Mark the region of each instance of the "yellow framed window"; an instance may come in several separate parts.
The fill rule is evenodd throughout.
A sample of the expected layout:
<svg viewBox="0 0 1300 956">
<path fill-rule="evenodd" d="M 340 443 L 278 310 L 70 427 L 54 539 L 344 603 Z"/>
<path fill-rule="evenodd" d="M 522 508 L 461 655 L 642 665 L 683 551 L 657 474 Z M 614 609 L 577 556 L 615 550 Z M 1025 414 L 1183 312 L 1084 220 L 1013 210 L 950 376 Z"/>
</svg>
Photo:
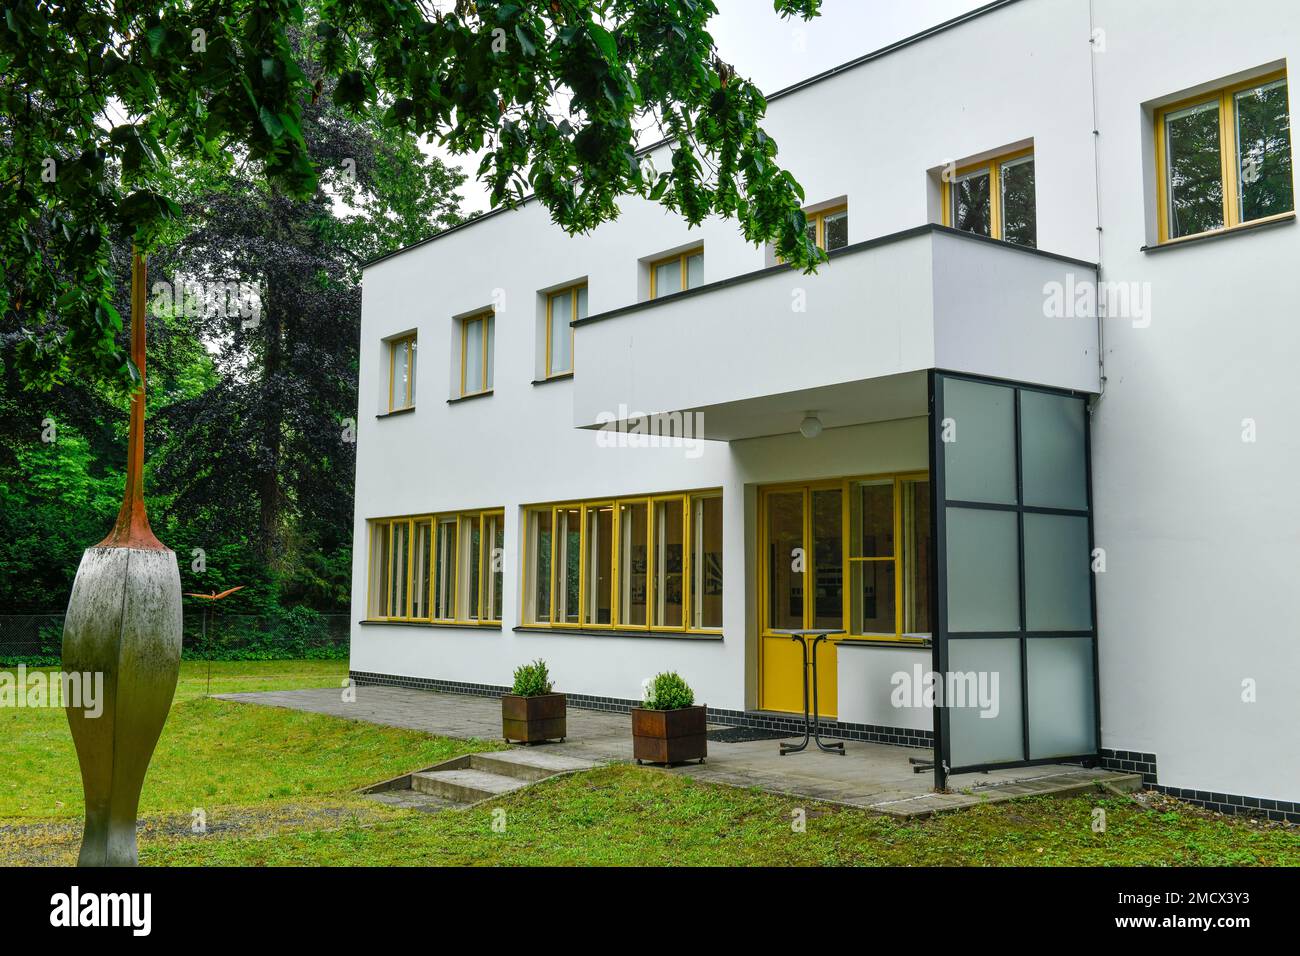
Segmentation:
<svg viewBox="0 0 1300 956">
<path fill-rule="evenodd" d="M 547 294 L 545 378 L 573 373 L 573 331 L 572 322 L 587 316 L 587 287 L 585 283 Z"/>
<path fill-rule="evenodd" d="M 461 319 L 461 362 L 460 395 L 464 396 L 484 393 L 493 390 L 494 313 L 489 311 Z"/>
<path fill-rule="evenodd" d="M 374 519 L 370 523 L 367 617 L 373 620 L 475 624 L 499 624 L 501 620 L 501 552 L 504 542 L 502 510 Z"/>
<path fill-rule="evenodd" d="M 1276 218 L 1294 213 L 1294 198 L 1288 82 L 1284 71 L 1165 106 L 1155 113 L 1158 221 L 1159 240 L 1163 243 Z"/>
<path fill-rule="evenodd" d="M 541 627 L 614 628 L 652 632 L 711 632 L 722 628 L 722 499 L 719 491 L 708 491 L 529 506 L 524 511 L 525 542 L 522 622 Z M 702 570 L 693 576 L 692 569 L 698 564 Z"/>
<path fill-rule="evenodd" d="M 1036 246 L 1035 156 L 1030 148 L 961 167 L 943 183 L 943 224 L 973 234 L 1032 247 Z"/>
<path fill-rule="evenodd" d="M 831 208 L 806 213 L 808 238 L 814 242 L 817 247 L 827 252 L 848 246 L 848 208 L 846 204 Z"/>
<path fill-rule="evenodd" d="M 415 406 L 416 349 L 417 338 L 415 333 L 388 341 L 388 411 L 395 411 Z"/>
<path fill-rule="evenodd" d="M 652 262 L 650 266 L 650 298 L 652 299 L 698 287 L 703 283 L 703 247 L 684 252 Z"/>
</svg>

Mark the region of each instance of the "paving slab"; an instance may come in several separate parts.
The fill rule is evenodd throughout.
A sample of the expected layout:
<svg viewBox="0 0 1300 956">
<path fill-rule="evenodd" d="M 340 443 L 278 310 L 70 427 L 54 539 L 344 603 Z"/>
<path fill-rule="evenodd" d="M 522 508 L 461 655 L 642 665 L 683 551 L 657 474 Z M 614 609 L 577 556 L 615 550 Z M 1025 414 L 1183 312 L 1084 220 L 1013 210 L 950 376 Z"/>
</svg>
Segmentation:
<svg viewBox="0 0 1300 956">
<path fill-rule="evenodd" d="M 934 793 L 932 773 L 915 773 L 908 758 L 931 756 L 928 750 L 846 740 L 844 757 L 813 750 L 781 756 L 776 739 L 729 743 L 709 741 L 707 763 L 672 768 L 668 771 L 703 781 L 761 790 L 794 798 L 823 800 L 899 817 L 916 817 L 1032 795 L 1069 795 L 1095 791 L 1101 783 L 1127 790 L 1140 788 L 1141 776 L 1070 765 L 1046 765 L 951 776 L 947 793 Z M 356 699 L 345 701 L 339 688 L 218 695 L 220 699 L 306 711 L 457 738 L 501 739 L 500 699 L 363 684 L 351 689 Z M 589 710 L 569 705 L 566 740 L 492 754 L 541 767 L 549 763 L 560 773 L 612 763 L 629 763 L 633 761 L 629 714 Z"/>
</svg>

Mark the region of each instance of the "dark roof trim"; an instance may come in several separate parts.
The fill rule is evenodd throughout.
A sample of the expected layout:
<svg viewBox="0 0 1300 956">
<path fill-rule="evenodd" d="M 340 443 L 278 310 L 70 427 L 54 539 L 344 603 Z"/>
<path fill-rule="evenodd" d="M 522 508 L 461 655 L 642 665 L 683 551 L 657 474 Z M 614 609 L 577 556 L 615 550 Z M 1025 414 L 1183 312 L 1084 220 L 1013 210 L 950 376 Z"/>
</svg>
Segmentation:
<svg viewBox="0 0 1300 956">
<path fill-rule="evenodd" d="M 980 236 L 938 224 L 931 223 L 849 245 L 828 254 L 828 259 L 832 260 L 857 254 L 881 246 L 932 233 L 954 236 L 967 241 L 988 244 L 1017 253 L 1036 256 L 1096 271 L 1096 263 L 1038 249 Z M 577 327 L 613 318 L 730 287 L 792 270 L 791 266 L 780 264 L 730 277 L 660 298 L 642 301 L 572 321 L 570 325 Z"/>
<path fill-rule="evenodd" d="M 781 89 L 765 97 L 769 103 L 807 87 L 961 25 L 983 15 L 1018 2 L 1020 0 L 995 0 L 989 3 L 922 31 Z M 513 205 L 497 207 L 466 221 L 411 244 L 376 257 L 361 264 L 364 269 L 469 227 L 494 216 L 522 207 L 536 197 L 530 193 Z M 636 155 L 643 155 L 664 146 L 670 140 L 662 139 L 637 150 Z"/>
</svg>

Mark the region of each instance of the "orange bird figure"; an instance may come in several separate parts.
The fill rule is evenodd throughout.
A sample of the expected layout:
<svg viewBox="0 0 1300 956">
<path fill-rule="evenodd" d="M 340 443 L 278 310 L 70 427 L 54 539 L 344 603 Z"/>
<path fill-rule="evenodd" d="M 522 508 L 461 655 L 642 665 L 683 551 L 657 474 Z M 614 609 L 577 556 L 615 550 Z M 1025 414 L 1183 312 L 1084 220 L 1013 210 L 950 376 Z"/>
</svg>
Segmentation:
<svg viewBox="0 0 1300 956">
<path fill-rule="evenodd" d="M 186 596 L 215 601 L 223 599 L 236 592 L 243 589 L 246 586 L 237 586 L 218 593 L 214 592 L 206 594 L 190 592 L 186 592 Z"/>
</svg>

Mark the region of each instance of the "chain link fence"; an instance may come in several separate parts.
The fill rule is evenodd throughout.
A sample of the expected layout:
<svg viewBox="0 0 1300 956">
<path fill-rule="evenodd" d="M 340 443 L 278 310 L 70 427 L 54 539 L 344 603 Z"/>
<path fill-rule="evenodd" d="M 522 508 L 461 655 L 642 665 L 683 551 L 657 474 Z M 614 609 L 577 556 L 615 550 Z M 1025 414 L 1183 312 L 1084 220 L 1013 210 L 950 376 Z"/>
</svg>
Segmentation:
<svg viewBox="0 0 1300 956">
<path fill-rule="evenodd" d="M 347 659 L 350 636 L 350 622 L 348 614 L 324 614 L 304 608 L 293 608 L 274 615 L 225 614 L 205 609 L 186 610 L 184 616 L 182 657 L 191 660 L 252 660 Z M 0 614 L 0 664 L 57 664 L 60 658 L 64 615 L 60 613 L 40 614 Z"/>
</svg>

